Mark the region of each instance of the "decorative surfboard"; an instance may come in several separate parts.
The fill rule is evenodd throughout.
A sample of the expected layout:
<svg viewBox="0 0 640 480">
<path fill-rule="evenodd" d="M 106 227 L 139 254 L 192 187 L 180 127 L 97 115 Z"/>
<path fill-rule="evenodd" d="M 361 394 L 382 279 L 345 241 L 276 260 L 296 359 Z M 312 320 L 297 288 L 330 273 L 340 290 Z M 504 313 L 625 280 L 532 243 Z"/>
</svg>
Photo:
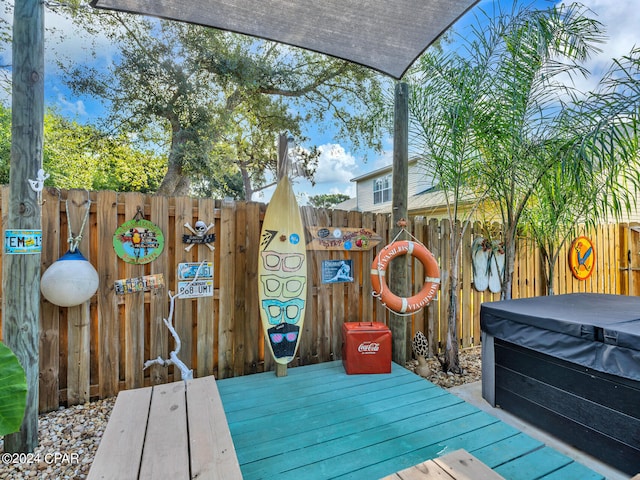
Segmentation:
<svg viewBox="0 0 640 480">
<path fill-rule="evenodd" d="M 258 276 L 260 313 L 266 341 L 276 362 L 285 365 L 293 360 L 299 344 L 304 320 L 307 286 L 307 262 L 302 219 L 288 176 L 284 176 L 279 182 L 266 211 L 262 228 L 258 264 Z"/>
</svg>

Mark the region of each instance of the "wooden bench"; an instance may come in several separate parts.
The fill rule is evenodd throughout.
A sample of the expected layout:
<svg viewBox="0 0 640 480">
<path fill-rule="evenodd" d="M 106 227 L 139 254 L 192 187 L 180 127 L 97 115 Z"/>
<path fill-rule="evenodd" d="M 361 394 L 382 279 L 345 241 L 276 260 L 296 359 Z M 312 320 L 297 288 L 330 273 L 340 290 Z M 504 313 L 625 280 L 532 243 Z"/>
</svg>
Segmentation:
<svg viewBox="0 0 640 480">
<path fill-rule="evenodd" d="M 173 480 L 208 479 L 243 479 L 214 376 L 202 378 L 120 392 L 99 446 L 88 476 L 89 480 L 107 479 L 120 480 L 156 479 L 169 478 Z"/>
<path fill-rule="evenodd" d="M 395 473 L 386 477 L 381 480 L 491 480 L 504 480 L 504 478 L 498 474 L 464 449 L 460 449 L 438 458 L 424 462 Z"/>
</svg>

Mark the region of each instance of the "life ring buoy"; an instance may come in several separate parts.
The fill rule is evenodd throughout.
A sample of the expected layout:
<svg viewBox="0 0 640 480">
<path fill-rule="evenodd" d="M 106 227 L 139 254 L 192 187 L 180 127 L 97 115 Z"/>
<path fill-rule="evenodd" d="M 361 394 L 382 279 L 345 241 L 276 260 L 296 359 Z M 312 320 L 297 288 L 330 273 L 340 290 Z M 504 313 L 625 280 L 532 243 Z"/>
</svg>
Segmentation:
<svg viewBox="0 0 640 480">
<path fill-rule="evenodd" d="M 435 258 L 431 252 L 422 244 L 410 241 L 396 241 L 383 248 L 374 259 L 371 268 L 371 280 L 374 296 L 380 298 L 381 302 L 394 312 L 401 313 L 413 313 L 418 311 L 429 304 L 437 293 L 440 283 L 440 272 Z M 425 275 L 425 282 L 422 288 L 416 295 L 406 298 L 395 295 L 388 287 L 386 283 L 386 269 L 392 259 L 405 254 L 411 255 L 419 260 L 424 267 Z"/>
</svg>

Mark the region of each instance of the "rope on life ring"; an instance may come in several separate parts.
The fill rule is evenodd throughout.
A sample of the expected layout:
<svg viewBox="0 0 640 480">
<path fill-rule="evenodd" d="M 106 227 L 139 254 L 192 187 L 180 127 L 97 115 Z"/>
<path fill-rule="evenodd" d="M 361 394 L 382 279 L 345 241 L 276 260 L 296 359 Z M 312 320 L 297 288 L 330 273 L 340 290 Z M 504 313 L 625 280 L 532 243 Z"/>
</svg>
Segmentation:
<svg viewBox="0 0 640 480">
<path fill-rule="evenodd" d="M 411 241 L 395 241 L 383 248 L 374 259 L 371 268 L 371 277 L 373 296 L 378 297 L 385 306 L 396 313 L 415 313 L 430 303 L 436 295 L 440 284 L 440 272 L 435 257 L 423 244 Z M 422 288 L 417 294 L 407 298 L 397 296 L 389 289 L 386 283 L 386 270 L 391 260 L 406 253 L 419 260 L 424 267 L 425 277 L 425 282 Z"/>
</svg>

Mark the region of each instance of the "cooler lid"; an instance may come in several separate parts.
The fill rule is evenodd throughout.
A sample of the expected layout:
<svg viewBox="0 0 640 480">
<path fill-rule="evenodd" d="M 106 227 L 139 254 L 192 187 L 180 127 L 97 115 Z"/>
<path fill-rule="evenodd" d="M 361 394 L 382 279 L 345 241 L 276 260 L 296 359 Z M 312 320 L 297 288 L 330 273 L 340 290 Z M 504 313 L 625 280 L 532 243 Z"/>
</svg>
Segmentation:
<svg viewBox="0 0 640 480">
<path fill-rule="evenodd" d="M 356 331 L 356 330 L 360 332 L 373 331 L 377 332 L 389 330 L 387 326 L 383 323 L 379 322 L 345 322 L 342 327 L 347 331 Z"/>
</svg>

